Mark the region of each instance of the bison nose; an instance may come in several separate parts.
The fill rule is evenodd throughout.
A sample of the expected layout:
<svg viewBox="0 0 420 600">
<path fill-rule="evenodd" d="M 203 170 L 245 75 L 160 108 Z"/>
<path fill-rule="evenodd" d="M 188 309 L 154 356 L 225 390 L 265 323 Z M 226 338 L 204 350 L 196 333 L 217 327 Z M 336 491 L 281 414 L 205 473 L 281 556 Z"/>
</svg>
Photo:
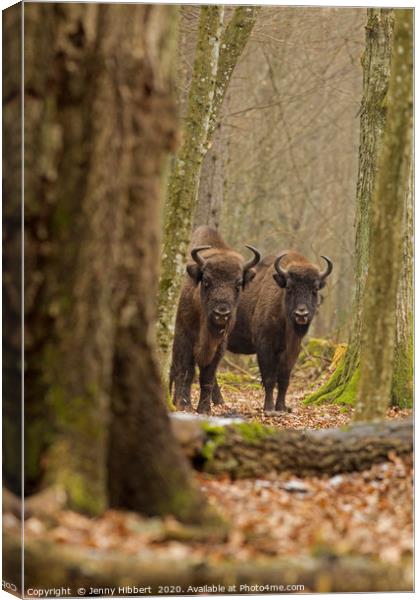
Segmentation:
<svg viewBox="0 0 420 600">
<path fill-rule="evenodd" d="M 295 315 L 299 317 L 307 317 L 309 314 L 309 312 L 306 307 L 300 306 L 302 307 L 298 307 L 295 311 Z"/>
<path fill-rule="evenodd" d="M 214 316 L 219 319 L 222 319 L 227 320 L 231 313 L 231 309 L 225 306 L 216 307 L 213 311 Z"/>
</svg>

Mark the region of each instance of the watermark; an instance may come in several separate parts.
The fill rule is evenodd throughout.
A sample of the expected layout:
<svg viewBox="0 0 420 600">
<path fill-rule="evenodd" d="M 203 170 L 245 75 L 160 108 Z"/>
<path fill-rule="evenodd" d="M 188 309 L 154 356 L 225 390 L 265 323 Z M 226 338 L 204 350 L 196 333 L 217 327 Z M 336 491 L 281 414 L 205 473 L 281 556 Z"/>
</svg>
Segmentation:
<svg viewBox="0 0 420 600">
<path fill-rule="evenodd" d="M 17 591 L 17 587 L 15 584 L 2 580 L 2 589 L 6 591 L 12 592 L 16 592 Z"/>
<path fill-rule="evenodd" d="M 303 592 L 306 586 L 299 584 L 288 585 L 276 584 L 232 584 L 228 585 L 220 584 L 206 584 L 204 585 L 174 585 L 140 586 L 132 585 L 109 587 L 79 587 L 74 590 L 69 587 L 40 588 L 30 587 L 26 589 L 25 597 L 38 598 L 87 597 L 102 597 L 141 596 L 148 595 L 152 596 L 163 595 L 167 596 L 172 595 L 221 594 L 250 594 L 296 592 Z M 3 581 L 3 589 L 11 591 L 16 591 L 16 586 Z"/>
<path fill-rule="evenodd" d="M 46 598 L 57 597 L 70 596 L 72 595 L 72 591 L 70 587 L 48 588 L 36 588 L 30 587 L 26 589 L 26 595 L 30 597 L 39 597 Z"/>
</svg>

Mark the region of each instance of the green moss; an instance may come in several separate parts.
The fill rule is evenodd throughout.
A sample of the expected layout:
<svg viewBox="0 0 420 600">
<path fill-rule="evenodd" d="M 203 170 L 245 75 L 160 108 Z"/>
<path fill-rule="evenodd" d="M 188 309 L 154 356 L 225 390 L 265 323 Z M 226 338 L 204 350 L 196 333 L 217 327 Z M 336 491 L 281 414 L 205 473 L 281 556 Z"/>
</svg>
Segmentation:
<svg viewBox="0 0 420 600">
<path fill-rule="evenodd" d="M 259 388 L 260 386 L 259 382 L 255 380 L 254 376 L 243 373 L 234 373 L 230 371 L 219 371 L 217 375 L 218 383 L 225 386 L 242 386 Z"/>
<path fill-rule="evenodd" d="M 215 452 L 218 446 L 220 446 L 225 441 L 226 430 L 224 426 L 219 426 L 213 425 L 209 423 L 203 423 L 202 427 L 206 435 L 206 441 L 201 451 L 201 454 L 205 461 L 209 461 L 213 460 Z"/>
<path fill-rule="evenodd" d="M 312 404 L 319 405 L 325 403 L 333 403 L 346 406 L 354 406 L 356 401 L 360 372 L 358 366 L 354 371 L 349 381 L 343 382 L 345 359 L 344 356 L 328 381 L 316 392 L 312 394 L 304 400 L 304 405 Z"/>
<path fill-rule="evenodd" d="M 254 421 L 252 422 L 239 423 L 233 425 L 233 429 L 240 434 L 243 439 L 249 442 L 254 443 L 262 439 L 275 433 L 275 428 L 265 426 L 258 422 Z"/>
<path fill-rule="evenodd" d="M 413 340 L 412 336 L 405 348 L 396 348 L 394 352 L 395 358 L 393 369 L 393 376 L 391 394 L 391 402 L 393 406 L 397 406 L 401 408 L 412 408 L 413 404 Z"/>
<path fill-rule="evenodd" d="M 307 397 L 304 401 L 304 405 L 313 404 L 319 404 L 329 400 L 323 398 L 329 397 L 328 398 L 336 392 L 341 385 L 340 383 L 342 379 L 343 372 L 344 366 L 344 359 L 342 359 L 337 366 L 337 367 L 329 379 L 315 392 Z"/>
<path fill-rule="evenodd" d="M 308 375 L 312 378 L 319 376 L 331 362 L 333 359 L 336 348 L 336 344 L 329 340 L 316 338 L 310 338 L 303 346 L 298 358 L 296 368 L 301 372 L 308 371 Z"/>
<path fill-rule="evenodd" d="M 334 401 L 335 403 L 350 406 L 355 406 L 357 395 L 360 376 L 360 369 L 356 368 L 350 380 L 347 384 L 344 384 L 342 389 L 339 394 Z"/>
<path fill-rule="evenodd" d="M 68 495 L 68 501 L 69 507 L 92 516 L 101 514 L 105 508 L 104 498 L 99 495 L 92 494 L 89 483 L 84 474 L 80 474 L 73 471 L 66 471 L 63 475 L 63 483 Z"/>
</svg>

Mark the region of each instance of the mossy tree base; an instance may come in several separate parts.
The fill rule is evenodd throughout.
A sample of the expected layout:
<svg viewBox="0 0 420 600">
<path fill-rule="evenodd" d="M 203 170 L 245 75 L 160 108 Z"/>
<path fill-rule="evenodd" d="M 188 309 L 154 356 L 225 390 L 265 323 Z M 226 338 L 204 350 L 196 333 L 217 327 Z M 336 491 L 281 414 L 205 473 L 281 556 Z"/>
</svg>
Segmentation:
<svg viewBox="0 0 420 600">
<path fill-rule="evenodd" d="M 330 402 L 346 406 L 354 406 L 356 401 L 359 377 L 360 377 L 359 367 L 356 367 L 349 379 L 344 376 L 345 362 L 344 357 L 340 362 L 330 378 L 315 392 L 306 398 L 304 402 L 306 405 L 311 404 L 321 404 Z"/>
</svg>

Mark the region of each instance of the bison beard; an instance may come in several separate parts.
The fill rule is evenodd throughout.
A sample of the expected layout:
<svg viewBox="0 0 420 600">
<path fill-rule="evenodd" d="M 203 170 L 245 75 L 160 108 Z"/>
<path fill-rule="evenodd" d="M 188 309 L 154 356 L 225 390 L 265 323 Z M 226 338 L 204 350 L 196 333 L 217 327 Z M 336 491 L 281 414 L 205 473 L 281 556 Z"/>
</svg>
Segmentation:
<svg viewBox="0 0 420 600">
<path fill-rule="evenodd" d="M 329 258 L 323 257 L 327 264 L 326 268 L 322 271 L 297 252 L 289 251 L 276 257 L 270 256 L 263 259 L 256 269 L 257 275 L 242 296 L 239 306 L 235 325 L 230 332 L 227 349 L 235 353 L 252 354 L 256 353 L 265 392 L 264 411 L 272 411 L 274 407 L 273 393 L 276 384 L 278 391 L 275 407 L 276 411 L 286 411 L 285 398 L 289 383 L 290 374 L 300 352 L 302 339 L 307 332 L 318 305 L 318 291 L 324 287 L 326 279 L 332 270 L 332 263 Z"/>
<path fill-rule="evenodd" d="M 176 408 L 191 408 L 191 389 L 196 363 L 200 371 L 200 398 L 197 411 L 201 413 L 210 413 L 212 399 L 214 404 L 222 404 L 223 400 L 215 378 L 217 368 L 226 348 L 228 336 L 234 325 L 238 303 L 243 289 L 255 276 L 255 267 L 261 258 L 259 252 L 251 246 L 247 246 L 254 254 L 253 258 L 246 263 L 241 255 L 229 248 L 217 231 L 206 226 L 201 226 L 194 232 L 191 242 L 191 256 L 193 260 L 187 266 L 187 274 L 182 288 L 177 310 L 170 376 L 170 392 L 174 388 L 173 402 Z"/>
</svg>

